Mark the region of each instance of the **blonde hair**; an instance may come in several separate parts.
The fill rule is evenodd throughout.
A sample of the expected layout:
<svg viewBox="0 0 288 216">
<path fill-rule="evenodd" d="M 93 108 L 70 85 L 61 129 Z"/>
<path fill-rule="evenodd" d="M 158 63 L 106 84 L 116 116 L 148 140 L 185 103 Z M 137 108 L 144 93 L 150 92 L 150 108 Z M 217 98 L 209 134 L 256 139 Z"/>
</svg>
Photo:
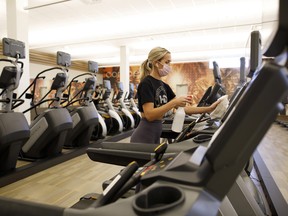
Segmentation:
<svg viewBox="0 0 288 216">
<path fill-rule="evenodd" d="M 155 47 L 149 52 L 148 57 L 141 65 L 140 70 L 140 81 L 142 81 L 146 76 L 150 74 L 154 67 L 153 62 L 155 62 L 161 60 L 167 53 L 171 53 L 166 49 L 161 47 Z"/>
</svg>

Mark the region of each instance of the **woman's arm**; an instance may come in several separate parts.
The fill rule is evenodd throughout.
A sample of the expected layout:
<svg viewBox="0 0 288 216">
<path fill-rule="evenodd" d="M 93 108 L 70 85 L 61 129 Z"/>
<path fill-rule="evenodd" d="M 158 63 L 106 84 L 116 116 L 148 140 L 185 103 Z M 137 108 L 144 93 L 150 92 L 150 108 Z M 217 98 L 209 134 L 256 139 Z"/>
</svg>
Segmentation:
<svg viewBox="0 0 288 216">
<path fill-rule="evenodd" d="M 142 113 L 142 117 L 145 117 L 148 121 L 161 120 L 165 114 L 167 112 L 175 107 L 179 107 L 179 106 L 183 107 L 187 104 L 185 103 L 191 103 L 191 98 L 189 97 L 179 97 L 173 99 L 167 103 L 159 107 L 155 108 L 154 109 L 154 104 L 149 102 L 144 104 L 143 104 L 142 108 L 143 106 L 144 113 Z"/>
<path fill-rule="evenodd" d="M 204 107 L 200 107 L 186 106 L 184 109 L 186 114 L 189 115 L 194 114 L 211 113 L 218 105 L 221 101 L 217 100 L 217 101 L 210 105 L 211 106 Z"/>
</svg>

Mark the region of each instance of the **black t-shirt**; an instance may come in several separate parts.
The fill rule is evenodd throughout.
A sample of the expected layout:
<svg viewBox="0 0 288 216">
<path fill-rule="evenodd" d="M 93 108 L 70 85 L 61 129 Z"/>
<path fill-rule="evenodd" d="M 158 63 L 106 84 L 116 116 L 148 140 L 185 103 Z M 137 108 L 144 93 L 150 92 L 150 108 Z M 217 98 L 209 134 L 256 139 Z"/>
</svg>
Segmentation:
<svg viewBox="0 0 288 216">
<path fill-rule="evenodd" d="M 149 75 L 143 79 L 140 83 L 137 90 L 138 100 L 139 111 L 143 113 L 143 104 L 150 102 L 154 103 L 154 108 L 155 108 L 159 107 L 168 102 L 176 96 L 169 85 L 162 81 L 154 78 Z"/>
</svg>

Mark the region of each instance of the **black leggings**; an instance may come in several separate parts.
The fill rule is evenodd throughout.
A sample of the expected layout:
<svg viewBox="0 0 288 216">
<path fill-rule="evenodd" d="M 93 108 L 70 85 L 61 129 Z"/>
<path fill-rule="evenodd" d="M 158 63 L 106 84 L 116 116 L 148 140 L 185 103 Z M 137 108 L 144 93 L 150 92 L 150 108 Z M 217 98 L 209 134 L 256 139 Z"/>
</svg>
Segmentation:
<svg viewBox="0 0 288 216">
<path fill-rule="evenodd" d="M 160 139 L 162 131 L 162 120 L 157 120 L 150 122 L 147 119 L 143 118 L 142 118 L 139 124 L 132 134 L 130 141 L 132 143 L 143 143 L 156 144 L 160 144 Z"/>
</svg>

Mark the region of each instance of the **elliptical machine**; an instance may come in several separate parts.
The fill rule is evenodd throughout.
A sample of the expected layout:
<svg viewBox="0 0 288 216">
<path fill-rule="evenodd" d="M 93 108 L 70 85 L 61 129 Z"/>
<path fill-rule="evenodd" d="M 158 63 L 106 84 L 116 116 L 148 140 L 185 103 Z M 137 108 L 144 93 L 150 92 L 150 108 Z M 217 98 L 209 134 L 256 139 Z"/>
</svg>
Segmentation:
<svg viewBox="0 0 288 216">
<path fill-rule="evenodd" d="M 37 116 L 30 125 L 31 135 L 27 142 L 23 146 L 20 153 L 19 159 L 31 161 L 44 158 L 56 156 L 62 152 L 62 149 L 65 142 L 68 131 L 71 130 L 73 125 L 71 116 L 66 108 L 61 108 L 60 105 L 62 98 L 62 94 L 67 84 L 68 75 L 68 71 L 67 67 L 71 65 L 71 57 L 69 54 L 62 52 L 57 52 L 57 64 L 65 67 L 54 67 L 43 71 L 39 73 L 31 84 L 19 97 L 19 99 L 33 86 L 32 96 L 26 93 L 26 97 L 32 97 L 31 107 L 23 112 L 24 113 L 36 108 L 40 105 L 46 102 L 50 102 L 49 108 Z M 35 104 L 35 92 L 37 81 L 38 79 L 43 78 L 43 74 L 53 70 L 59 70 L 62 72 L 58 72 L 52 83 L 51 88 L 47 93 L 40 101 Z M 52 98 L 45 99 L 51 91 L 56 91 L 55 96 Z"/>
<path fill-rule="evenodd" d="M 106 107 L 102 110 L 98 110 L 99 114 L 102 115 L 103 118 L 105 118 L 105 123 L 107 127 L 107 135 L 114 135 L 123 132 L 123 122 L 120 117 L 118 113 L 115 110 L 112 103 L 109 98 L 111 93 L 111 84 L 109 80 L 103 80 L 103 88 L 102 99 L 106 105 Z"/>
<path fill-rule="evenodd" d="M 99 105 L 100 99 L 101 101 L 102 93 L 102 87 L 103 86 L 99 85 L 97 87 L 96 85 L 95 93 L 97 96 L 96 103 L 95 105 L 95 100 L 93 97 L 93 102 L 96 109 L 96 110 L 98 117 L 98 123 L 94 129 L 91 138 L 91 140 L 96 140 L 105 138 L 107 135 L 107 128 L 103 115 L 105 115 L 103 111 L 102 114 L 100 114 L 98 109 L 100 108 Z M 107 113 L 106 118 L 111 119 L 110 116 L 109 117 Z"/>
<path fill-rule="evenodd" d="M 131 113 L 133 117 L 135 122 L 135 127 L 134 125 L 135 129 L 139 124 L 141 119 L 141 115 L 137 106 L 134 100 L 134 85 L 133 83 L 129 83 L 129 92 L 126 98 L 125 98 L 128 102 L 126 103 L 130 104 L 128 106 Z M 127 108 L 127 105 L 126 106 Z"/>
<path fill-rule="evenodd" d="M 1 62 L 9 62 L 14 66 L 5 66 L 2 71 L 0 78 L 0 88 L 3 89 L 0 95 L 3 97 L 0 101 L 2 103 L 2 107 L 0 115 L 0 173 L 4 173 L 15 168 L 20 150 L 24 143 L 28 140 L 30 135 L 30 131 L 28 123 L 23 113 L 13 111 L 13 103 L 15 108 L 16 107 L 24 102 L 24 100 L 20 100 L 14 99 L 14 95 L 13 91 L 18 87 L 20 78 L 23 71 L 23 63 L 17 60 L 25 58 L 25 45 L 23 42 L 8 38 L 2 38 L 3 48 L 3 55 L 13 58 L 16 60 L 4 59 L 0 59 Z"/>
<path fill-rule="evenodd" d="M 92 101 L 92 94 L 94 93 L 97 79 L 95 74 L 98 70 L 98 66 L 96 62 L 88 61 L 88 69 L 89 73 L 84 73 L 77 76 L 73 78 L 70 82 L 68 86 L 68 103 L 64 106 L 71 109 L 71 105 L 79 101 L 80 106 L 74 107 L 70 114 L 72 118 L 73 124 L 73 128 L 69 131 L 65 142 L 64 147 L 69 148 L 80 147 L 89 145 L 90 139 L 94 129 L 97 125 L 99 121 L 98 120 L 98 113 Z M 83 87 L 73 98 L 69 99 L 70 94 L 71 86 L 74 81 L 81 76 L 88 76 Z M 77 99 L 78 94 L 81 96 Z"/>
<path fill-rule="evenodd" d="M 127 130 L 128 130 L 135 127 L 135 121 L 131 113 L 128 109 L 125 103 L 124 104 L 123 95 L 123 84 L 122 82 L 118 82 L 117 84 L 118 92 L 116 95 L 115 102 L 117 103 L 118 101 L 119 105 L 118 110 L 120 114 L 118 114 L 122 117 L 124 125 L 123 126 L 124 128 L 122 129 Z"/>
</svg>

